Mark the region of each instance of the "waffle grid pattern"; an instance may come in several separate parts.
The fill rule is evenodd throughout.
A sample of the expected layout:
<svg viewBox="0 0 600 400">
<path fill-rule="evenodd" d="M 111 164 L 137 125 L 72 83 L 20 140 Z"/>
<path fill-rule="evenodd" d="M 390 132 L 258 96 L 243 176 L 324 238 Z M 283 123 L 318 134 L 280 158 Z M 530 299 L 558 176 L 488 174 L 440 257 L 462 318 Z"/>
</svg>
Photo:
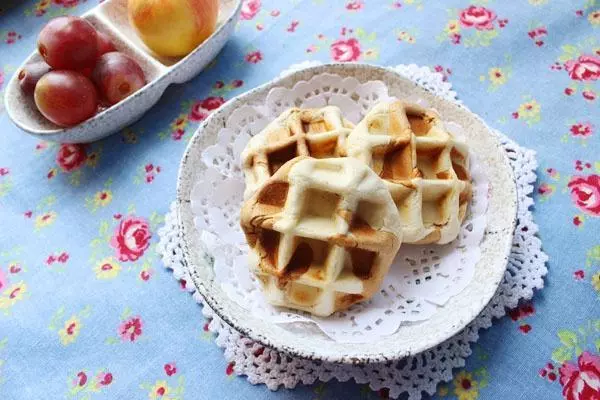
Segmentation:
<svg viewBox="0 0 600 400">
<path fill-rule="evenodd" d="M 354 125 L 343 118 L 340 109 L 334 106 L 328 106 L 318 109 L 308 109 L 292 108 L 284 112 L 260 133 L 252 138 L 242 154 L 242 167 L 246 180 L 248 197 L 281 167 L 286 162 L 298 156 L 309 156 L 316 158 L 342 157 L 346 155 L 346 139 Z"/>
<path fill-rule="evenodd" d="M 298 157 L 281 168 L 246 204 L 242 213 L 242 226 L 253 250 L 250 265 L 260 280 L 269 302 L 275 305 L 286 306 L 310 312 L 316 315 L 327 315 L 370 297 L 383 279 L 400 244 L 400 238 L 394 232 L 401 231 L 399 219 L 385 185 L 367 166 L 356 160 L 345 158 L 319 160 L 307 157 Z"/>
<path fill-rule="evenodd" d="M 415 104 L 409 104 L 398 101 L 390 104 L 381 103 L 374 107 L 356 127 L 348 137 L 348 155 L 358 159 L 370 166 L 386 183 L 400 214 L 404 229 L 403 242 L 408 243 L 422 244 L 433 243 L 445 244 L 455 239 L 465 215 L 472 189 L 470 181 L 467 145 L 448 133 L 440 119 L 433 111 L 424 109 Z"/>
</svg>

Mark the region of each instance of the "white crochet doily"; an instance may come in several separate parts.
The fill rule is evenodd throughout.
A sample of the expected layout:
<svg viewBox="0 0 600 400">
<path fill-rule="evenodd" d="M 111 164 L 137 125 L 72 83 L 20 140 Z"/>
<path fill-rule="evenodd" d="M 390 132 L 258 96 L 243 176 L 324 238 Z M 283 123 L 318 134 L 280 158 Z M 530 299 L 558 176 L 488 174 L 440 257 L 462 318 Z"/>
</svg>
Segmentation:
<svg viewBox="0 0 600 400">
<path fill-rule="evenodd" d="M 395 398 L 406 392 L 410 400 L 421 399 L 423 392 L 433 395 L 439 382 L 452 380 L 452 369 L 464 366 L 465 358 L 471 354 L 470 344 L 478 339 L 478 330 L 491 326 L 492 319 L 504 316 L 507 309 L 516 307 L 519 301 L 532 299 L 534 289 L 541 289 L 547 270 L 545 264 L 548 258 L 541 248 L 541 242 L 536 236 L 538 228 L 529 209 L 534 204 L 531 197 L 537 164 L 534 152 L 519 146 L 503 135 L 499 134 L 515 173 L 518 197 L 518 219 L 506 273 L 494 297 L 477 318 L 458 334 L 432 349 L 392 363 L 378 363 L 355 366 L 294 358 L 265 347 L 242 336 L 222 321 L 207 305 L 203 305 L 203 313 L 210 321 L 209 330 L 215 334 L 217 345 L 223 348 L 226 359 L 235 364 L 234 369 L 238 375 L 245 375 L 252 384 L 264 383 L 273 391 L 282 386 L 293 389 L 298 383 L 311 384 L 318 380 L 326 382 L 334 378 L 343 381 L 352 379 L 361 384 L 368 384 L 375 391 L 388 388 L 390 397 Z M 167 216 L 165 226 L 159 230 L 160 241 L 159 249 L 166 267 L 172 269 L 175 278 L 186 282 L 186 288 L 198 303 L 203 304 L 202 298 L 196 291 L 186 267 L 181 246 L 182 238 L 176 215 L 177 211 L 174 202 Z M 393 69 L 441 97 L 459 103 L 449 83 L 442 80 L 442 76 L 423 67 L 401 65 Z"/>
<path fill-rule="evenodd" d="M 202 158 L 207 170 L 193 187 L 190 199 L 195 223 L 206 252 L 214 258 L 215 278 L 229 298 L 257 318 L 275 324 L 315 325 L 330 338 L 340 343 L 371 343 L 396 332 L 402 323 L 427 320 L 444 306 L 450 298 L 465 289 L 472 280 L 475 266 L 481 257 L 480 244 L 484 235 L 488 202 L 488 180 L 472 154 L 470 168 L 473 185 L 473 194 L 468 213 L 456 240 L 446 245 L 411 246 L 403 244 L 379 291 L 369 300 L 326 318 L 315 317 L 307 313 L 272 306 L 266 302 L 257 279 L 250 273 L 248 265 L 248 248 L 239 223 L 245 188 L 243 176 L 240 168 L 242 151 L 252 136 L 260 133 L 265 126 L 290 107 L 308 108 L 337 105 L 345 117 L 354 123 L 358 123 L 375 103 L 392 100 L 383 81 L 359 82 L 356 78 L 324 73 L 295 84 L 293 88 L 275 87 L 268 94 L 264 105 L 246 105 L 235 110 L 219 132 L 217 143 L 203 150 Z M 460 124 L 450 123 L 446 127 L 457 136 L 462 136 Z M 430 107 L 424 99 L 410 97 L 410 101 Z"/>
</svg>

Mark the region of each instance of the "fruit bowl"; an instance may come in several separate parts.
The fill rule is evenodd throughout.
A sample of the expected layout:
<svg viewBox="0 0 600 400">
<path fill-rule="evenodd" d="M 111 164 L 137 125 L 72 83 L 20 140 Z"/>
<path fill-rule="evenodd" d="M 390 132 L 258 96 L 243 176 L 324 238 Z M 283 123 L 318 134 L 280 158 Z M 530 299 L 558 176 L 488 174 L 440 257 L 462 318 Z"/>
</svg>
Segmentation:
<svg viewBox="0 0 600 400">
<path fill-rule="evenodd" d="M 180 166 L 177 187 L 177 200 L 176 215 L 183 262 L 199 294 L 218 316 L 241 334 L 263 345 L 291 355 L 314 360 L 354 364 L 391 361 L 419 353 L 436 346 L 459 332 L 481 312 L 493 296 L 504 276 L 511 247 L 516 219 L 517 199 L 515 179 L 507 155 L 497 135 L 478 117 L 465 107 L 435 95 L 392 69 L 364 64 L 325 64 L 296 70 L 231 100 L 216 111 L 200 126 L 188 145 Z M 424 321 L 402 323 L 398 329 L 375 340 L 354 343 L 337 341 L 306 324 L 273 322 L 256 316 L 230 297 L 219 281 L 218 274 L 222 274 L 224 254 L 210 251 L 196 224 L 198 216 L 194 206 L 196 182 L 210 183 L 208 167 L 204 160 L 204 151 L 214 145 L 228 133 L 236 137 L 253 130 L 260 120 L 254 113 L 243 119 L 237 115 L 239 111 L 256 105 L 266 108 L 288 105 L 285 101 L 270 103 L 266 100 L 271 91 L 284 91 L 299 85 L 310 87 L 313 93 L 329 93 L 336 86 L 330 78 L 321 80 L 317 89 L 307 84 L 313 77 L 326 74 L 353 79 L 361 83 L 376 81 L 386 86 L 390 95 L 400 99 L 416 97 L 425 101 L 440 112 L 445 122 L 458 124 L 464 128 L 464 135 L 471 149 L 480 161 L 478 166 L 489 180 L 487 219 L 483 239 L 479 244 L 480 258 L 474 267 L 474 275 L 465 288 L 451 297 Z M 223 219 L 222 225 L 237 224 L 234 220 Z M 357 91 L 348 91 L 350 96 L 358 96 Z M 222 162 L 228 165 L 230 160 L 224 157 Z M 208 183 L 206 191 L 213 191 Z"/>
<path fill-rule="evenodd" d="M 145 46 L 128 21 L 127 12 L 127 0 L 107 0 L 82 16 L 92 24 L 98 31 L 106 34 L 113 42 L 117 50 L 136 60 L 141 67 L 146 78 L 146 85 L 127 98 L 73 127 L 62 128 L 45 119 L 35 105 L 33 97 L 22 92 L 17 78 L 18 74 L 14 74 L 7 86 L 5 94 L 5 107 L 9 116 L 16 125 L 31 135 L 50 141 L 72 143 L 83 143 L 90 142 L 103 138 L 136 121 L 157 102 L 169 84 L 186 82 L 199 73 L 216 55 L 222 48 L 232 33 L 239 17 L 242 0 L 219 0 L 219 15 L 216 28 L 212 35 L 185 57 L 175 59 L 158 56 Z M 20 67 L 43 60 L 38 52 L 34 51 Z"/>
</svg>

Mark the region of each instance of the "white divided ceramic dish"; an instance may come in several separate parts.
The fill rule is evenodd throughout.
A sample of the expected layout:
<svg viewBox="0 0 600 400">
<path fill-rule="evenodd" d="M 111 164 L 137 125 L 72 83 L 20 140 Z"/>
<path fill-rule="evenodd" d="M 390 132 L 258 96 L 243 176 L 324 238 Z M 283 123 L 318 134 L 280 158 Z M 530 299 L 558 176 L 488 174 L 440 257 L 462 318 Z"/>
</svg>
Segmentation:
<svg viewBox="0 0 600 400">
<path fill-rule="evenodd" d="M 177 216 L 183 240 L 183 256 L 189 272 L 199 293 L 216 313 L 226 322 L 242 334 L 264 345 L 292 355 L 311 359 L 354 364 L 395 360 L 424 351 L 437 345 L 459 332 L 482 311 L 494 294 L 505 273 L 516 221 L 517 198 L 514 176 L 507 157 L 497 137 L 480 118 L 465 108 L 436 96 L 390 69 L 364 64 L 326 64 L 301 69 L 276 79 L 229 101 L 215 112 L 200 126 L 188 145 L 180 166 L 177 187 Z M 453 297 L 431 317 L 426 321 L 404 324 L 393 334 L 371 343 L 342 343 L 333 341 L 316 328 L 312 330 L 292 324 L 272 324 L 254 316 L 229 298 L 215 278 L 211 256 L 204 252 L 195 224 L 190 202 L 190 194 L 194 185 L 206 169 L 201 156 L 203 150 L 217 142 L 218 133 L 234 110 L 246 104 L 264 104 L 267 95 L 273 87 L 292 88 L 296 83 L 326 72 L 344 77 L 351 76 L 362 82 L 380 80 L 387 86 L 389 95 L 399 98 L 422 98 L 439 111 L 445 121 L 460 124 L 471 149 L 477 156 L 490 184 L 487 231 L 481 243 L 481 260 L 476 264 L 473 280 L 463 291 Z"/>
<path fill-rule="evenodd" d="M 5 108 L 15 124 L 28 133 L 46 140 L 67 143 L 81 143 L 90 142 L 103 138 L 136 121 L 157 102 L 169 84 L 186 82 L 199 73 L 217 54 L 223 47 L 234 30 L 241 10 L 242 0 L 219 0 L 219 15 L 215 32 L 205 41 L 184 58 L 172 59 L 157 56 L 143 44 L 128 21 L 127 12 L 127 0 L 107 0 L 83 15 L 96 29 L 105 33 L 112 39 L 118 51 L 125 53 L 135 59 L 143 69 L 147 82 L 145 86 L 129 97 L 83 122 L 73 127 L 62 128 L 45 119 L 37 109 L 32 96 L 23 94 L 18 84 L 17 73 L 14 74 L 5 91 Z M 20 67 L 42 59 L 36 50 Z"/>
</svg>

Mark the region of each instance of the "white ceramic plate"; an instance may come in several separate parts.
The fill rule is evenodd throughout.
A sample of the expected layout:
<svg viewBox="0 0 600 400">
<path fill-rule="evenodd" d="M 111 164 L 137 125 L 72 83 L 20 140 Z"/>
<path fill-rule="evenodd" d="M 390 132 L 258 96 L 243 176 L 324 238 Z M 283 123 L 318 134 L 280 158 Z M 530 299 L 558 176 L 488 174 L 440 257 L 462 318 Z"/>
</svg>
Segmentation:
<svg viewBox="0 0 600 400">
<path fill-rule="evenodd" d="M 466 109 L 432 94 L 390 69 L 362 64 L 328 64 L 302 69 L 268 83 L 229 101 L 207 119 L 198 129 L 188 146 L 181 162 L 177 187 L 178 219 L 182 230 L 184 258 L 197 290 L 214 311 L 225 321 L 241 333 L 262 344 L 296 356 L 333 362 L 352 363 L 382 362 L 406 357 L 436 346 L 461 330 L 480 313 L 493 296 L 505 272 L 516 220 L 517 197 L 513 173 L 505 153 L 496 136 L 480 118 Z M 422 322 L 403 325 L 394 334 L 372 343 L 336 343 L 320 332 L 300 329 L 292 324 L 272 324 L 255 317 L 230 299 L 215 280 L 211 257 L 203 251 L 194 222 L 190 202 L 190 194 L 195 182 L 206 170 L 200 156 L 203 150 L 217 141 L 217 135 L 233 110 L 246 104 L 263 104 L 270 89 L 274 87 L 292 88 L 295 83 L 325 72 L 346 76 L 352 76 L 362 82 L 380 80 L 385 83 L 391 96 L 402 98 L 413 96 L 422 98 L 439 111 L 446 121 L 460 124 L 473 151 L 477 154 L 490 182 L 490 196 L 488 208 L 488 224 L 485 236 L 481 244 L 482 256 L 475 269 L 475 275 L 467 288 L 452 298 L 429 319 Z"/>
<path fill-rule="evenodd" d="M 5 108 L 14 123 L 29 134 L 51 141 L 71 143 L 79 143 L 95 141 L 111 134 L 136 121 L 157 102 L 169 84 L 186 82 L 199 73 L 216 55 L 222 48 L 234 30 L 242 5 L 242 0 L 219 0 L 219 15 L 215 32 L 204 42 L 184 58 L 172 59 L 157 56 L 143 44 L 128 21 L 127 14 L 127 0 L 107 0 L 83 15 L 96 29 L 105 33 L 112 39 L 117 49 L 138 61 L 145 74 L 147 84 L 137 92 L 115 105 L 99 113 L 74 127 L 62 128 L 45 119 L 37 109 L 32 96 L 23 94 L 18 83 L 16 72 L 7 86 L 5 94 Z M 19 69 L 24 65 L 41 60 L 39 53 L 35 50 Z"/>
</svg>

